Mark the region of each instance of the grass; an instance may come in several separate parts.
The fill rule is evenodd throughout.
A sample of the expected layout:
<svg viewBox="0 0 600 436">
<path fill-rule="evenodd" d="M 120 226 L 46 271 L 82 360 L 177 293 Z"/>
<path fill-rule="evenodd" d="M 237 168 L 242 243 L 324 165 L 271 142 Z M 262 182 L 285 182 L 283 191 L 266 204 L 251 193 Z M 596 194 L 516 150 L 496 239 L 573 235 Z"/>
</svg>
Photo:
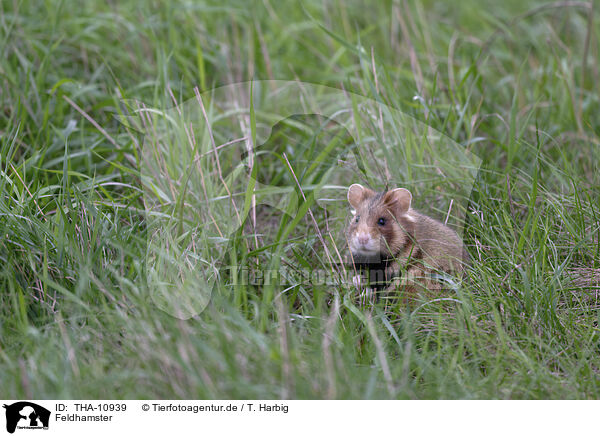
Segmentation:
<svg viewBox="0 0 600 436">
<path fill-rule="evenodd" d="M 600 96 L 598 92 L 598 9 L 589 2 L 423 2 L 307 2 L 281 5 L 265 2 L 220 2 L 116 3 L 3 1 L 0 16 L 0 300 L 0 398 L 468 398 L 596 398 L 600 396 L 599 276 L 600 272 Z M 456 209 L 473 262 L 462 285 L 445 300 L 410 307 L 394 304 L 357 305 L 352 287 L 334 278 L 328 283 L 307 281 L 298 274 L 333 268 L 322 245 L 343 251 L 337 226 L 347 210 L 339 200 L 332 216 L 324 199 L 343 199 L 343 187 L 355 182 L 409 186 L 416 192 L 414 205 L 443 220 L 451 197 L 460 206 Z M 242 142 L 219 150 L 220 174 L 206 129 L 195 130 L 196 145 L 185 136 L 171 139 L 153 187 L 143 176 L 153 170 L 142 136 L 119 121 L 126 111 L 123 101 L 137 100 L 152 108 L 171 108 L 174 100 L 198 107 L 194 87 L 201 91 L 249 80 L 300 80 L 346 90 L 399 109 L 412 129 L 364 123 L 360 139 L 312 114 L 285 119 L 264 139 L 262 127 L 275 108 L 255 94 L 256 111 L 248 113 L 245 133 L 265 150 L 252 163 L 244 159 Z M 428 150 L 427 127 L 445 142 L 477 155 L 482 163 L 472 188 L 462 195 L 460 182 L 425 182 L 381 143 L 402 144 L 418 154 Z M 212 290 L 210 302 L 200 314 L 184 321 L 157 307 L 172 303 L 163 277 L 193 270 L 199 259 L 220 273 L 206 279 Z M 233 285 L 242 268 L 263 277 L 274 269 L 286 275 L 286 283 Z M 224 121 L 213 132 L 216 147 L 241 136 L 235 124 Z M 364 173 L 337 171 L 339 158 L 368 162 Z M 227 230 L 215 249 L 209 213 Z M 183 172 L 194 151 L 202 155 L 196 171 Z M 205 304 L 192 291 L 183 309 Z M 253 192 L 261 205 L 255 223 L 251 210 Z M 313 188 L 325 181 L 335 188 L 323 195 Z M 232 95 L 229 104 L 243 104 L 242 97 Z M 172 263 L 168 255 L 193 263 Z M 152 259 L 166 259 L 160 270 Z M 375 164 L 391 167 L 389 176 Z M 207 116 L 215 115 L 208 99 Z"/>
</svg>

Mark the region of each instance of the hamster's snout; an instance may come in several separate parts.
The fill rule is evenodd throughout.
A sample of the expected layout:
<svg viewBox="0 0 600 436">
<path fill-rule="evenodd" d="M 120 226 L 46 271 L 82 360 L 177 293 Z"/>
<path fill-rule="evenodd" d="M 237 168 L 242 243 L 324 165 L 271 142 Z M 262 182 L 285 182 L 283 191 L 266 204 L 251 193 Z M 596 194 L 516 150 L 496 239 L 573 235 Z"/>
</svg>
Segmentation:
<svg viewBox="0 0 600 436">
<path fill-rule="evenodd" d="M 379 240 L 372 237 L 369 233 L 365 232 L 358 232 L 350 239 L 350 247 L 353 252 L 358 254 L 371 255 L 379 252 L 380 247 Z"/>
<path fill-rule="evenodd" d="M 357 235 L 357 240 L 360 246 L 361 245 L 367 245 L 370 239 L 369 235 L 362 233 L 364 234 Z"/>
</svg>

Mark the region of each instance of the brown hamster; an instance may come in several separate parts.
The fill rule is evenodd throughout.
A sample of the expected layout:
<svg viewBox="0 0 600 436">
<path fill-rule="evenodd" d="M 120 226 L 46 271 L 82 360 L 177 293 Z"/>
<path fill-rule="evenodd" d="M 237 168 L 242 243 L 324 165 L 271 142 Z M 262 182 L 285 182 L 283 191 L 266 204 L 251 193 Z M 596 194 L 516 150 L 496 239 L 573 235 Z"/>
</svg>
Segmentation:
<svg viewBox="0 0 600 436">
<path fill-rule="evenodd" d="M 434 291 L 443 289 L 443 284 L 430 279 L 431 272 L 441 272 L 453 274 L 461 273 L 467 255 L 460 238 L 454 231 L 443 224 L 411 208 L 412 194 L 404 188 L 398 188 L 378 193 L 359 184 L 352 184 L 348 190 L 348 200 L 353 209 L 353 214 L 347 230 L 347 239 L 350 250 L 350 262 L 361 270 L 363 277 L 355 277 L 353 281 L 357 284 L 365 279 L 368 285 L 376 289 L 396 287 L 391 281 L 400 275 L 406 292 Z"/>
</svg>

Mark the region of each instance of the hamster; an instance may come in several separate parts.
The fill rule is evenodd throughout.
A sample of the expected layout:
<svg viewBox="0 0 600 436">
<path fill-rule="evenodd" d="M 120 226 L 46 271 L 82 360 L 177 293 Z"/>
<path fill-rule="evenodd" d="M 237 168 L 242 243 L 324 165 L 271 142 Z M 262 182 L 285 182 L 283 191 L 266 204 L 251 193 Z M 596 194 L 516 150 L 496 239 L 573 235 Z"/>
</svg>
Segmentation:
<svg viewBox="0 0 600 436">
<path fill-rule="evenodd" d="M 378 193 L 359 184 L 352 184 L 348 190 L 348 200 L 353 209 L 346 236 L 350 252 L 349 258 L 351 266 L 366 276 L 366 284 L 377 290 L 396 288 L 396 284 L 391 282 L 400 276 L 405 292 L 438 291 L 444 287 L 441 283 L 430 278 L 432 273 L 441 272 L 452 274 L 461 274 L 468 255 L 459 236 L 453 230 L 441 223 L 412 209 L 412 194 L 407 189 L 398 188 Z M 352 279 L 355 284 L 363 283 L 364 277 L 356 276 Z"/>
</svg>

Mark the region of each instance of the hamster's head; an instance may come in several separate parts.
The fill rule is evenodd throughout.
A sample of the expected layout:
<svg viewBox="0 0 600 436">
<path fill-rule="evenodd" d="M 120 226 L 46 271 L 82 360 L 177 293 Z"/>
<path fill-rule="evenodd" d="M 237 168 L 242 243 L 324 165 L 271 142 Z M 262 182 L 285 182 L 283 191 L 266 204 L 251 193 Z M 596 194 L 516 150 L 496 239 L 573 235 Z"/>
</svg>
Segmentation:
<svg viewBox="0 0 600 436">
<path fill-rule="evenodd" d="M 410 243 L 413 233 L 415 218 L 410 214 L 412 197 L 411 193 L 402 187 L 379 193 L 358 184 L 352 184 L 348 190 L 348 200 L 353 210 L 347 233 L 348 244 L 355 262 L 376 262 L 397 255 Z"/>
</svg>

